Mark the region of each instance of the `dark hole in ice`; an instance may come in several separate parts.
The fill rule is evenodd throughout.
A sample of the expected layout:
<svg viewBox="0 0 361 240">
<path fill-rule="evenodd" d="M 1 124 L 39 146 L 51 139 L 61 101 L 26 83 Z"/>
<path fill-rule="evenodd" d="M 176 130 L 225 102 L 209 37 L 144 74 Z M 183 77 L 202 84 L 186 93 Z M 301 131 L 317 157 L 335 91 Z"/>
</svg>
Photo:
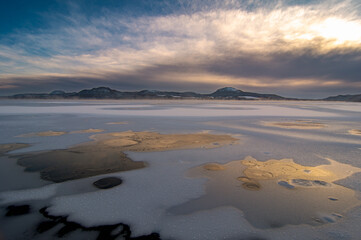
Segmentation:
<svg viewBox="0 0 361 240">
<path fill-rule="evenodd" d="M 94 186 L 100 189 L 108 189 L 116 186 L 121 184 L 122 183 L 122 179 L 115 177 L 108 177 L 95 181 L 93 184 Z"/>
<path fill-rule="evenodd" d="M 305 187 L 318 186 L 322 186 L 320 187 L 326 186 L 330 186 L 330 183 L 324 181 L 318 180 L 314 180 L 298 179 L 293 179 L 292 182 L 293 184 Z"/>
<path fill-rule="evenodd" d="M 314 179 L 313 184 L 323 186 L 329 186 L 330 184 L 324 181 L 319 180 L 315 180 Z"/>
<path fill-rule="evenodd" d="M 36 230 L 39 233 L 43 233 L 51 229 L 57 225 L 59 223 L 55 221 L 42 221 L 44 222 L 40 222 L 37 227 Z"/>
<path fill-rule="evenodd" d="M 250 182 L 246 182 L 248 183 L 243 183 L 242 186 L 246 189 L 250 190 L 254 190 L 256 191 L 260 189 L 261 188 L 259 184 Z"/>
<path fill-rule="evenodd" d="M 287 182 L 288 181 L 279 181 L 278 183 L 279 185 L 287 188 L 288 189 L 294 189 L 295 187 Z"/>
<path fill-rule="evenodd" d="M 300 179 L 293 179 L 292 182 L 294 184 L 302 186 L 312 186 L 312 182 L 310 180 Z"/>
<path fill-rule="evenodd" d="M 28 214 L 30 211 L 30 206 L 28 205 L 22 205 L 14 206 L 16 205 L 11 205 L 6 208 L 7 212 L 6 211 L 6 216 L 16 216 Z"/>
<path fill-rule="evenodd" d="M 76 230 L 82 227 L 78 224 L 73 222 L 68 222 L 65 226 L 60 229 L 56 234 L 56 236 L 61 237 L 63 237 Z"/>
<path fill-rule="evenodd" d="M 339 219 L 344 217 L 342 215 L 337 213 L 333 213 L 332 216 L 338 218 Z"/>
<path fill-rule="evenodd" d="M 136 237 L 131 237 L 132 233 L 130 227 L 125 224 L 119 223 L 111 225 L 102 225 L 91 227 L 86 227 L 76 222 L 69 221 L 67 216 L 55 216 L 48 214 L 47 207 L 43 207 L 39 211 L 47 220 L 42 222 L 38 225 L 37 232 L 42 233 L 49 230 L 58 224 L 61 224 L 63 227 L 57 232 L 55 236 L 66 239 L 74 239 L 71 235 L 74 231 L 78 231 L 93 232 L 98 233 L 96 239 L 101 240 L 105 239 L 108 240 L 122 239 L 127 240 L 159 240 L 161 239 L 159 234 L 155 232 L 149 234 Z"/>
<path fill-rule="evenodd" d="M 325 221 L 323 222 L 333 223 L 336 221 L 330 217 L 324 216 L 326 217 L 321 218 Z"/>
</svg>

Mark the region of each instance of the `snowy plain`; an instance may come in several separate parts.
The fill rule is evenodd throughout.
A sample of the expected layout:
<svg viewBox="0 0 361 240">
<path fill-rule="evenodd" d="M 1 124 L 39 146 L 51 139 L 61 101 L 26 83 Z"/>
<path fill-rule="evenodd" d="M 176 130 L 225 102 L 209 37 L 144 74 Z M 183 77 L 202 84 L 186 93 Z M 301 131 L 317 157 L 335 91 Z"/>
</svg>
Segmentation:
<svg viewBox="0 0 361 240">
<path fill-rule="evenodd" d="M 347 239 L 359 239 L 361 231 L 358 227 L 361 223 L 361 205 L 345 212 L 342 219 L 334 222 L 315 226 L 304 224 L 262 229 L 256 228 L 249 223 L 241 210 L 228 206 L 201 211 L 186 215 L 175 215 L 170 213 L 168 209 L 204 195 L 206 178 L 187 178 L 187 172 L 191 169 L 206 163 L 225 163 L 251 156 L 260 161 L 275 159 L 291 158 L 298 164 L 312 166 L 327 164 L 326 157 L 361 169 L 361 136 L 348 134 L 350 129 L 361 129 L 361 104 L 328 102 L 240 101 L 79 101 L 5 101 L 0 101 L 0 144 L 13 143 L 29 143 L 30 147 L 14 151 L 10 154 L 66 148 L 89 140 L 90 133 L 57 136 L 18 138 L 22 134 L 46 131 L 74 131 L 91 128 L 102 129 L 106 132 L 137 131 L 153 131 L 163 133 L 190 133 L 206 131 L 216 134 L 230 134 L 239 139 L 239 144 L 210 149 L 177 150 L 147 153 L 126 152 L 132 160 L 147 162 L 147 168 L 110 174 L 106 176 L 119 176 L 125 181 L 122 185 L 106 190 L 96 190 L 91 183 L 105 175 L 97 176 L 54 184 L 40 179 L 39 174 L 23 172 L 21 167 L 12 159 L 7 156 L 0 157 L 0 204 L 3 208 L 9 204 L 34 203 L 38 205 L 50 206 L 48 210 L 52 215 L 69 215 L 68 219 L 89 227 L 107 224 L 124 223 L 131 227 L 132 237 L 157 232 L 162 239 Z M 21 220 L 0 217 L 0 234 L 8 238 L 31 238 L 26 234 L 32 226 L 26 218 L 20 226 Z M 260 125 L 261 121 L 314 121 L 324 124 L 325 128 L 315 129 L 285 129 Z M 361 201 L 361 174 L 357 173 L 348 178 L 339 180 L 338 184 L 355 191 L 356 196 Z M 35 239 L 45 239 L 50 236 L 45 234 L 30 237 Z M 128 124 L 112 125 L 106 123 L 122 121 Z M 66 239 L 76 239 L 80 236 L 69 234 Z M 37 219 L 34 212 L 29 218 Z"/>
</svg>

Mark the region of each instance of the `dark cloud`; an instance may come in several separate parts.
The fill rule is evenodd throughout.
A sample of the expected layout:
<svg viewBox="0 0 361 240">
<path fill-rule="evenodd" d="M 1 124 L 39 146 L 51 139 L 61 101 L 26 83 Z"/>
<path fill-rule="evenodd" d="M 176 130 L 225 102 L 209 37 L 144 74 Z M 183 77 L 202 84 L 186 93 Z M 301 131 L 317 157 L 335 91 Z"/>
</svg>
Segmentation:
<svg viewBox="0 0 361 240">
<path fill-rule="evenodd" d="M 259 54 L 240 53 L 237 57 L 226 57 L 206 63 L 203 66 L 207 71 L 219 74 L 224 74 L 239 77 L 244 77 L 278 79 L 295 79 L 299 78 L 304 79 L 311 78 L 316 78 L 321 80 L 342 80 L 346 82 L 361 82 L 361 58 L 361 49 L 353 49 L 338 51 L 332 51 L 325 54 L 318 54 L 310 49 L 303 49 L 303 51 L 274 53 L 268 54 L 263 56 Z"/>
</svg>

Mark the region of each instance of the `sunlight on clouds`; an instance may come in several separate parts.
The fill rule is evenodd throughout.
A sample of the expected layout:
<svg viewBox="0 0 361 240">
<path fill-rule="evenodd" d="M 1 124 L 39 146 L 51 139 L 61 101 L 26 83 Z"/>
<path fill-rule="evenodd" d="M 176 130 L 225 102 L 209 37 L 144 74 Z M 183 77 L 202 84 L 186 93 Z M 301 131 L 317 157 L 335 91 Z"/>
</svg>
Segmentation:
<svg viewBox="0 0 361 240">
<path fill-rule="evenodd" d="M 310 29 L 314 31 L 316 35 L 322 36 L 327 39 L 336 39 L 335 44 L 342 44 L 346 42 L 353 42 L 357 44 L 361 44 L 361 23 L 354 21 L 348 21 L 343 19 L 335 18 L 331 17 L 326 19 L 320 24 L 311 25 Z"/>
<path fill-rule="evenodd" d="M 343 81 L 337 80 L 323 80 L 321 81 L 317 79 L 301 79 L 297 78 L 278 80 L 280 81 L 275 81 L 271 78 L 251 78 L 233 77 L 225 75 L 210 74 L 206 72 L 201 72 L 197 73 L 171 73 L 163 74 L 158 77 L 158 80 L 163 81 L 179 81 L 198 84 L 203 83 L 205 84 L 210 82 L 215 83 L 226 86 L 227 85 L 242 87 L 248 86 L 250 87 L 263 88 L 294 87 L 305 87 L 318 85 L 319 86 L 343 86 L 348 84 Z M 352 86 L 361 86 L 357 83 L 349 85 Z"/>
<path fill-rule="evenodd" d="M 218 57 L 224 55 L 236 55 L 240 52 L 248 52 L 262 54 L 284 51 L 289 51 L 303 47 L 315 47 L 315 52 L 320 50 L 314 43 L 313 39 L 325 38 L 324 50 L 331 51 L 347 41 L 351 42 L 353 47 L 361 48 L 361 25 L 357 22 L 351 22 L 336 18 L 323 18 L 326 10 L 307 10 L 303 7 L 289 7 L 284 9 L 277 9 L 270 11 L 260 10 L 256 12 L 248 12 L 241 10 L 223 10 L 195 13 L 191 15 L 177 15 L 157 17 L 145 17 L 126 24 L 131 30 L 133 36 L 127 35 L 123 37 L 134 46 L 128 48 L 121 46 L 104 49 L 88 54 L 70 57 L 80 63 L 93 66 L 97 65 L 107 68 L 120 67 L 121 70 L 133 70 L 154 64 L 158 64 L 170 61 L 184 60 L 189 61 L 202 61 L 206 58 Z M 326 45 L 327 41 L 338 45 Z M 339 25 L 331 26 L 336 22 Z"/>
</svg>

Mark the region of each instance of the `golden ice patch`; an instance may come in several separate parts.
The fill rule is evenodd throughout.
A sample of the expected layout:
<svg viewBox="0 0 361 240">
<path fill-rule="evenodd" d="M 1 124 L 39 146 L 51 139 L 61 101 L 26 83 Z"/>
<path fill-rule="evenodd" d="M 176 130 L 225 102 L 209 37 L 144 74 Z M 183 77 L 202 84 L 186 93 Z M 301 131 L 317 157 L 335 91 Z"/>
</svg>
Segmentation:
<svg viewBox="0 0 361 240">
<path fill-rule="evenodd" d="M 273 122 L 265 121 L 261 122 L 261 125 L 288 129 L 318 129 L 323 128 L 327 125 L 317 122 L 316 122 L 309 120 L 296 120 L 298 121 L 279 122 Z"/>
<path fill-rule="evenodd" d="M 348 133 L 352 135 L 356 135 L 361 136 L 361 130 L 357 129 L 351 129 L 353 130 L 349 130 Z"/>
<path fill-rule="evenodd" d="M 355 196 L 355 191 L 335 183 L 338 180 L 348 177 L 357 172 L 361 172 L 361 169 L 329 159 L 329 164 L 312 167 L 295 163 L 292 159 L 270 160 L 263 162 L 250 157 L 241 160 L 233 161 L 225 164 L 209 163 L 194 168 L 189 171 L 189 177 L 203 177 L 207 178 L 204 195 L 168 209 L 170 213 L 177 215 L 191 214 L 198 211 L 204 211 L 227 206 L 242 211 L 246 219 L 254 226 L 258 228 L 275 228 L 290 224 L 295 225 L 304 223 L 317 226 L 327 223 L 339 221 L 352 208 L 361 205 L 361 201 Z"/>
</svg>

